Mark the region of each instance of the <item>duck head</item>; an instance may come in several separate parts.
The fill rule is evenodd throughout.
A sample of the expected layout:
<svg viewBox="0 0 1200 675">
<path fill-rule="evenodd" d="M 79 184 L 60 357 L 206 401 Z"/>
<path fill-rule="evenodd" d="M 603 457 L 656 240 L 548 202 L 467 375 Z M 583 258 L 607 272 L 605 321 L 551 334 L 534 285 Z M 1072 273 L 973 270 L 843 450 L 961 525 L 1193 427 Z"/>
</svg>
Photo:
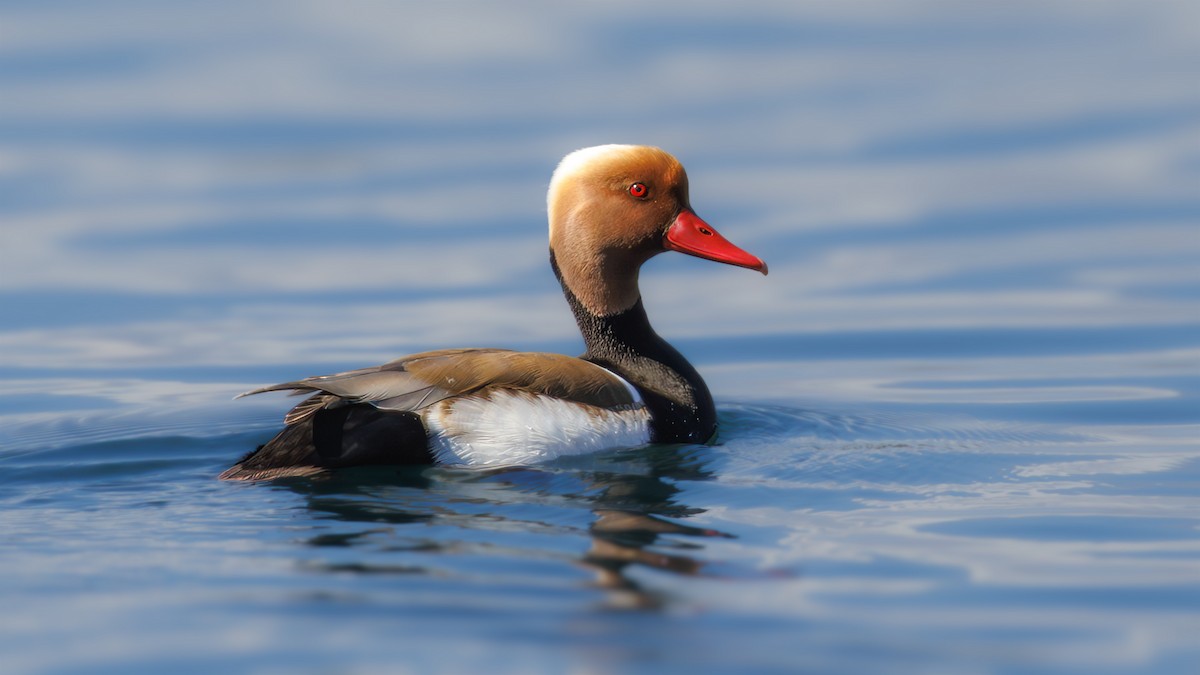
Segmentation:
<svg viewBox="0 0 1200 675">
<path fill-rule="evenodd" d="M 550 247 L 564 284 L 593 315 L 612 316 L 632 307 L 639 299 L 638 276 L 641 265 L 656 254 L 670 250 L 767 273 L 766 263 L 734 245 L 694 213 L 689 202 L 687 172 L 673 156 L 655 147 L 624 145 L 603 145 L 575 151 L 563 159 L 552 176 L 548 197 Z"/>
</svg>

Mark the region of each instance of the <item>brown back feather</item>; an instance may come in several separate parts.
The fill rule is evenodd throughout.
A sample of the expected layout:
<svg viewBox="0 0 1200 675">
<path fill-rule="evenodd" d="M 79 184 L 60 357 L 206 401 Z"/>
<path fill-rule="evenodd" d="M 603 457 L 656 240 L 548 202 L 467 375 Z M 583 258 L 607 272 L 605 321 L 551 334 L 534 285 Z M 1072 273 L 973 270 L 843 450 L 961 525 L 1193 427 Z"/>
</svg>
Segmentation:
<svg viewBox="0 0 1200 675">
<path fill-rule="evenodd" d="M 319 410 L 351 403 L 372 403 L 381 409 L 415 411 L 451 397 L 477 394 L 497 389 L 518 390 L 610 409 L 625 409 L 635 405 L 635 399 L 623 381 L 608 371 L 587 361 L 559 354 L 488 349 L 447 349 L 414 354 L 379 366 L 326 376 L 313 377 L 254 390 L 246 395 L 279 390 L 315 393 L 288 413 L 284 420 L 289 425 L 301 422 Z"/>
</svg>

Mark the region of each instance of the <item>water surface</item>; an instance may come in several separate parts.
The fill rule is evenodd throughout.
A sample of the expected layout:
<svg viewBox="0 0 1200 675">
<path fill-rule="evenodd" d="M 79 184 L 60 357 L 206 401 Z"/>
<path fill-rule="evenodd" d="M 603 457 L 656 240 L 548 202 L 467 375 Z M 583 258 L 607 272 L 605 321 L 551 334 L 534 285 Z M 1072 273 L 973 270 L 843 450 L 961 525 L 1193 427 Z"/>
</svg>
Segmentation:
<svg viewBox="0 0 1200 675">
<path fill-rule="evenodd" d="M 1200 92 L 1200 20 L 1190 3 L 1012 3 L 988 8 L 927 3 L 745 3 L 729 10 L 684 4 L 398 6 L 10 2 L 0 20 L 0 394 L 0 651 L 4 673 L 435 672 L 1193 673 L 1200 662 Z M 320 479 L 223 484 L 214 475 L 278 430 L 286 397 L 231 398 L 255 386 L 383 362 L 408 352 L 454 345 L 578 352 L 582 346 L 546 261 L 544 189 L 558 157 L 597 142 L 651 142 L 673 151 L 689 166 L 694 207 L 729 238 L 770 262 L 769 278 L 676 255 L 651 261 L 641 279 L 654 326 L 697 364 L 717 398 L 723 432 L 717 445 L 640 448 L 505 470 L 363 468 Z"/>
</svg>

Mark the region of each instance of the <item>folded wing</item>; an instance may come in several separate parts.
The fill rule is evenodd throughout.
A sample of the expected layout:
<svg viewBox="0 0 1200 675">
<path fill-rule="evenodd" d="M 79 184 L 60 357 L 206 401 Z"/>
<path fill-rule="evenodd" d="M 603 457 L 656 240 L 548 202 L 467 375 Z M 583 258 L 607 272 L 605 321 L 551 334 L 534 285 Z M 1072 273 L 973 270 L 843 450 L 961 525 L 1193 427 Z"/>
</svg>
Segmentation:
<svg viewBox="0 0 1200 675">
<path fill-rule="evenodd" d="M 298 423 L 320 410 L 354 404 L 366 403 L 383 410 L 415 412 L 451 397 L 468 396 L 486 396 L 497 389 L 521 391 L 614 410 L 629 409 L 641 405 L 636 392 L 623 380 L 606 369 L 584 360 L 553 353 L 519 352 L 497 349 L 454 349 L 418 353 L 378 366 L 288 382 L 252 390 L 241 395 L 246 396 L 273 391 L 292 391 L 296 394 L 314 393 L 285 416 L 286 424 Z"/>
</svg>

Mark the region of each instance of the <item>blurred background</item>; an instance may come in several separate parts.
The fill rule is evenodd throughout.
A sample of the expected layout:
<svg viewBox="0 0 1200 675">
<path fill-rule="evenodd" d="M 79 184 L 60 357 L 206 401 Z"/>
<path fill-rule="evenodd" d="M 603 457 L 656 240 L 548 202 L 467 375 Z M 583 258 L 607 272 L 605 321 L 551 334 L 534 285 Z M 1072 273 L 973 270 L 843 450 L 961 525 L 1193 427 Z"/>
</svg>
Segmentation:
<svg viewBox="0 0 1200 675">
<path fill-rule="evenodd" d="M 575 334 L 545 260 L 544 190 L 558 157 L 578 147 L 607 142 L 653 143 L 676 153 L 691 170 L 695 207 L 734 241 L 770 261 L 770 280 L 689 260 L 655 260 L 643 289 L 661 332 L 677 337 L 938 328 L 1044 328 L 1194 324 L 1197 316 L 1200 185 L 1200 13 L 1191 2 L 836 3 L 750 2 L 733 9 L 705 3 L 426 3 L 8 2 L 0 16 L 0 364 L 7 369 L 233 365 L 377 360 L 427 345 L 558 341 Z"/>
<path fill-rule="evenodd" d="M 11 672 L 211 672 L 216 669 L 418 672 L 693 672 L 706 668 L 731 672 L 1194 672 L 1200 599 L 1200 447 L 1200 2 L 1181 1 L 837 2 L 196 2 L 17 0 L 0 4 L 0 456 L 7 484 L 0 514 L 4 652 Z M 699 366 L 720 404 L 726 442 L 612 483 L 584 471 L 530 470 L 499 478 L 431 473 L 416 487 L 237 488 L 211 477 L 277 428 L 286 400 L 228 400 L 252 386 L 369 365 L 419 350 L 463 345 L 578 352 L 583 346 L 547 262 L 545 188 L 559 157 L 600 142 L 660 145 L 688 167 L 694 208 L 728 238 L 770 263 L 770 277 L 681 256 L 659 256 L 642 271 L 642 289 L 654 326 Z M 661 614 L 598 611 L 586 564 L 608 509 L 688 521 L 737 538 L 637 550 L 599 585 L 650 588 L 630 603 Z M 411 521 L 432 541 L 400 552 Z M 705 580 L 678 573 L 710 567 Z"/>
</svg>

